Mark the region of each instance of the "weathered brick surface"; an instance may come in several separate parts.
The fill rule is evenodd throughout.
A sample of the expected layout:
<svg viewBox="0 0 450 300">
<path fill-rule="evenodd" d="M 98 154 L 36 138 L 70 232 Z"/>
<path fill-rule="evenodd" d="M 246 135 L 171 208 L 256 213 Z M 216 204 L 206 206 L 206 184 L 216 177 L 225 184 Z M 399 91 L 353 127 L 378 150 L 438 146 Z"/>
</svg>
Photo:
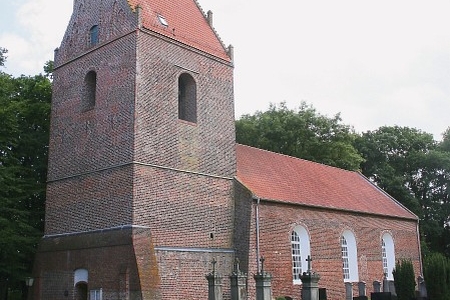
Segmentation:
<svg viewBox="0 0 450 300">
<path fill-rule="evenodd" d="M 91 171 L 131 162 L 133 155 L 134 96 L 135 70 L 134 44 L 135 36 L 130 35 L 102 47 L 56 69 L 54 73 L 51 126 L 49 162 L 48 167 L 48 180 L 53 181 Z M 92 110 L 82 111 L 82 91 L 86 74 L 93 69 L 97 74 L 96 104 Z"/>
<path fill-rule="evenodd" d="M 130 228 L 121 229 L 98 232 L 44 238 L 40 244 L 34 267 L 36 281 L 34 285 L 34 299 L 57 300 L 64 299 L 64 292 L 68 292 L 68 299 L 74 299 L 74 271 L 78 269 L 85 269 L 89 270 L 88 289 L 103 289 L 104 299 L 116 300 L 123 299 L 120 295 L 130 295 L 130 299 L 140 299 L 141 289 L 139 277 L 143 276 L 148 280 L 157 280 L 138 271 L 135 255 L 135 249 L 140 244 L 134 245 L 136 241 L 142 233 L 136 233 Z M 150 263 L 156 260 L 151 258 L 152 253 L 148 253 L 140 259 L 145 259 Z"/>
<path fill-rule="evenodd" d="M 201 300 L 208 299 L 208 283 L 205 276 L 212 271 L 212 261 L 216 260 L 216 270 L 223 278 L 223 284 L 224 300 L 230 300 L 230 283 L 229 276 L 232 269 L 233 253 L 224 253 L 219 251 L 215 252 L 198 252 L 176 251 L 157 250 L 158 263 L 161 281 L 161 299 L 186 299 Z"/>
<path fill-rule="evenodd" d="M 234 112 L 232 72 L 232 67 L 214 59 L 180 47 L 141 31 L 138 40 L 138 67 L 135 136 L 135 160 L 139 162 L 214 175 L 228 177 L 234 176 L 236 167 L 235 150 Z M 196 82 L 197 90 L 197 123 L 190 123 L 178 119 L 178 77 L 184 73 L 190 74 Z"/>
<path fill-rule="evenodd" d="M 231 201 L 232 193 L 232 180 L 223 179 L 177 171 L 144 166 L 136 166 L 134 181 L 135 192 L 133 208 L 135 224 L 150 227 L 157 246 L 232 248 L 233 208 Z"/>
<path fill-rule="evenodd" d="M 294 299 L 300 299 L 300 293 L 301 285 L 292 285 L 291 234 L 294 227 L 298 225 L 304 226 L 309 231 L 313 270 L 319 273 L 321 277 L 319 286 L 327 288 L 328 299 L 344 299 L 345 291 L 342 270 L 342 263 L 340 243 L 340 236 L 345 229 L 354 232 L 357 244 L 359 280 L 367 282 L 368 292 L 372 292 L 372 282 L 383 278 L 381 246 L 381 238 L 384 232 L 388 232 L 394 237 L 396 260 L 407 258 L 412 259 L 417 277 L 421 273 L 419 245 L 417 238 L 417 223 L 412 220 L 397 219 L 380 216 L 362 215 L 355 213 L 310 208 L 271 202 L 261 201 L 259 206 L 260 230 L 260 253 L 265 259 L 265 270 L 274 276 L 272 284 L 274 296 L 290 296 Z M 241 218 L 241 223 L 237 224 L 236 231 L 240 226 L 249 227 L 251 232 L 256 232 L 255 207 L 257 203 L 246 196 L 245 190 L 241 190 L 240 196 L 237 200 L 236 206 L 247 211 L 251 210 L 251 218 Z M 243 270 L 250 273 L 256 273 L 256 238 L 251 238 L 245 242 L 238 240 L 242 248 L 248 242 L 247 254 L 244 247 L 237 252 L 238 256 L 249 256 L 248 269 Z M 250 296 L 254 295 L 254 289 L 250 288 Z M 355 284 L 355 295 L 357 295 L 357 288 Z"/>
<path fill-rule="evenodd" d="M 46 205 L 46 216 L 45 233 L 48 235 L 88 231 L 125 225 L 132 224 L 132 166 L 128 165 L 99 172 L 48 183 Z"/>
</svg>

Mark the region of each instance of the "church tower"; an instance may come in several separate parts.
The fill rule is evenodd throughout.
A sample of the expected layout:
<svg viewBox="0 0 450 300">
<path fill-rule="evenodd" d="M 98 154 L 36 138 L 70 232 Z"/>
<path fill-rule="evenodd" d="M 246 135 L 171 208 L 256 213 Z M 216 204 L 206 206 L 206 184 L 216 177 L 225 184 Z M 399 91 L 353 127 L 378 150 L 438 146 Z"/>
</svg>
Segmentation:
<svg viewBox="0 0 450 300">
<path fill-rule="evenodd" d="M 234 256 L 233 244 L 233 224 L 234 218 L 233 181 L 236 171 L 234 119 L 232 48 L 225 48 L 212 26 L 212 15 L 204 13 L 196 0 L 74 0 L 73 13 L 61 45 L 55 52 L 45 231 L 37 253 L 33 274 L 34 278 L 33 299 L 51 300 L 70 299 L 110 300 L 123 299 L 207 299 L 207 283 L 204 275 L 211 271 L 211 260 L 217 261 L 216 269 L 224 275 L 230 273 Z"/>
</svg>

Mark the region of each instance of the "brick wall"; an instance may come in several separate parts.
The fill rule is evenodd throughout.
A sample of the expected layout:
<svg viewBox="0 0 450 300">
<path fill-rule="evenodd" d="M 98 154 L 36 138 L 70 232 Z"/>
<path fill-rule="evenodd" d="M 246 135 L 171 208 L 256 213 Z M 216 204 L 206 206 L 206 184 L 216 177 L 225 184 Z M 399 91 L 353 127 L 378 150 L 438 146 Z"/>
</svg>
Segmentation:
<svg viewBox="0 0 450 300">
<path fill-rule="evenodd" d="M 232 181 L 178 171 L 161 169 L 144 166 L 136 166 L 135 178 L 134 215 L 134 223 L 138 225 L 147 226 L 151 228 L 157 246 L 198 247 L 227 248 L 232 248 L 232 234 L 233 208 L 230 202 Z"/>
<path fill-rule="evenodd" d="M 229 64 L 225 64 L 221 61 L 205 55 L 179 46 L 145 32 L 140 32 L 138 39 L 138 66 L 136 112 L 135 160 L 139 162 L 231 178 L 235 175 L 235 136 L 233 90 L 233 68 Z M 192 76 L 196 84 L 197 96 L 197 123 L 192 123 L 184 121 L 178 119 L 178 78 L 182 73 L 187 73 Z"/>
<path fill-rule="evenodd" d="M 327 288 L 328 299 L 344 299 L 345 291 L 342 270 L 342 263 L 340 243 L 340 237 L 343 231 L 348 229 L 354 232 L 357 244 L 359 280 L 367 282 L 368 294 L 372 291 L 372 281 L 383 279 L 383 272 L 381 254 L 381 238 L 384 232 L 389 232 L 394 238 L 396 260 L 407 258 L 412 259 L 415 269 L 416 276 L 421 275 L 420 264 L 420 255 L 415 221 L 390 218 L 380 216 L 360 215 L 356 213 L 350 213 L 309 208 L 272 202 L 261 201 L 259 206 L 260 224 L 260 253 L 265 259 L 265 265 L 264 269 L 274 276 L 272 283 L 274 297 L 289 296 L 296 300 L 300 299 L 300 292 L 301 286 L 292 284 L 291 246 L 290 242 L 292 229 L 298 225 L 302 225 L 308 230 L 310 237 L 311 255 L 313 259 L 312 268 L 321 275 L 319 286 Z M 252 209 L 250 220 L 244 220 L 244 226 L 250 226 L 252 235 L 248 242 L 249 246 L 248 251 L 249 261 L 248 270 L 249 274 L 256 273 L 255 202 L 245 198 L 245 193 L 241 193 L 242 197 L 237 200 L 247 203 L 247 209 Z M 250 297 L 254 292 L 250 285 Z M 355 295 L 357 295 L 357 288 L 355 284 Z M 244 204 L 236 204 L 237 207 Z M 249 284 L 253 283 L 251 278 Z M 240 245 L 244 244 L 240 240 Z"/>
<path fill-rule="evenodd" d="M 64 299 L 74 299 L 74 272 L 78 269 L 88 269 L 88 290 L 103 288 L 103 299 L 117 300 L 122 299 L 140 299 L 141 289 L 140 278 L 146 278 L 148 292 L 152 282 L 158 284 L 154 277 L 147 275 L 152 273 L 148 271 L 142 272 L 138 271 L 135 255 L 136 248 L 142 248 L 142 244 L 135 242 L 143 235 L 149 236 L 145 231 L 136 232 L 130 228 L 120 229 L 45 238 L 41 241 L 35 262 L 33 276 L 36 280 L 33 286 L 33 299 L 57 300 Z M 150 252 L 140 257 L 150 263 L 157 261 L 151 257 L 155 252 Z M 128 294 L 130 298 L 121 297 Z M 151 267 L 157 269 L 155 265 Z M 68 296 L 64 296 L 66 292 Z"/>
<path fill-rule="evenodd" d="M 99 172 L 48 183 L 47 188 L 45 235 L 59 234 L 88 231 L 132 224 L 132 166 L 128 165 Z"/>
<path fill-rule="evenodd" d="M 54 73 L 51 126 L 48 180 L 52 181 L 71 176 L 132 161 L 133 150 L 134 100 L 135 67 L 134 48 L 135 36 L 129 35 L 102 47 L 56 69 Z M 93 69 L 97 74 L 96 104 L 93 110 L 82 111 L 82 91 L 86 74 Z"/>
</svg>

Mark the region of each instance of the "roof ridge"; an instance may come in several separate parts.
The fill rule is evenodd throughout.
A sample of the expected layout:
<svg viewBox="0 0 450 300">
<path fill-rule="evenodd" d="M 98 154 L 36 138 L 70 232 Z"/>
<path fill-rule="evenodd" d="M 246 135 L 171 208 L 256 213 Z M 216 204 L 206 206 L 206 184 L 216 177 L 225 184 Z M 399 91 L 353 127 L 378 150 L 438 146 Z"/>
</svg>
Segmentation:
<svg viewBox="0 0 450 300">
<path fill-rule="evenodd" d="M 330 168 L 336 169 L 336 170 L 348 172 L 353 173 L 361 173 L 357 170 L 349 170 L 334 166 L 328 165 L 323 163 L 317 162 L 310 160 L 289 155 L 260 148 L 243 144 L 237 143 L 237 145 L 239 145 L 247 147 L 266 152 L 272 153 L 276 155 L 284 156 L 290 158 L 303 161 L 309 163 L 318 165 Z"/>
</svg>

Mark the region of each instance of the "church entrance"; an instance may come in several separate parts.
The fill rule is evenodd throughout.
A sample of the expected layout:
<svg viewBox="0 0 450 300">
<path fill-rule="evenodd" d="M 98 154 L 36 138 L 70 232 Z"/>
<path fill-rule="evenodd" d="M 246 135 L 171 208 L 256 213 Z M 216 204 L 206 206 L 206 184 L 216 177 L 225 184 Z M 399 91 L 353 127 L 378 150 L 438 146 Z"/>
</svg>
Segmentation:
<svg viewBox="0 0 450 300">
<path fill-rule="evenodd" d="M 87 284 L 83 282 L 80 282 L 76 284 L 75 289 L 75 299 L 78 300 L 86 300 L 88 299 L 87 294 Z"/>
</svg>

